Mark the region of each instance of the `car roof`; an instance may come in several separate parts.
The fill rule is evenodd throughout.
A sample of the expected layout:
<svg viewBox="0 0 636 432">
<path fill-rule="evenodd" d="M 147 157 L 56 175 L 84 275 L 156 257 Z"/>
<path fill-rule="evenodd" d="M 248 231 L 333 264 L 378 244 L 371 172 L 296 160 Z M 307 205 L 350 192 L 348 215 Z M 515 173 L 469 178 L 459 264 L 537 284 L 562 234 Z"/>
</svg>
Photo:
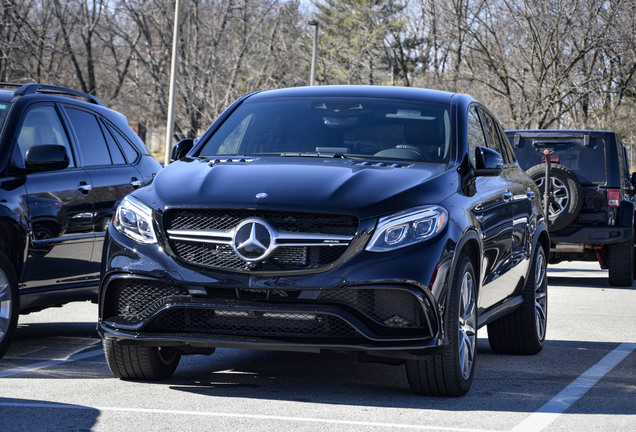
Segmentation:
<svg viewBox="0 0 636 432">
<path fill-rule="evenodd" d="M 128 122 L 126 117 L 121 113 L 107 107 L 95 96 L 80 91 L 65 87 L 32 83 L 26 84 L 0 83 L 0 101 L 17 103 L 22 102 L 28 103 L 37 101 L 73 103 L 96 111 L 107 117 L 111 121 L 121 127 Z"/>
<path fill-rule="evenodd" d="M 460 95 L 453 93 L 443 91 L 411 87 L 383 86 L 357 85 L 333 85 L 331 86 L 319 86 L 297 87 L 271 90 L 267 90 L 255 93 L 249 96 L 250 99 L 261 99 L 295 97 L 363 97 L 376 98 L 399 99 L 426 100 L 432 102 L 449 104 L 454 97 Z"/>
<path fill-rule="evenodd" d="M 615 131 L 601 130 L 594 130 L 572 129 L 573 130 L 565 129 L 536 129 L 534 130 L 507 130 L 504 132 L 508 135 L 512 135 L 517 134 L 530 137 L 565 137 L 580 136 L 588 134 L 615 134 Z"/>
<path fill-rule="evenodd" d="M 0 89 L 0 101 L 4 102 L 8 102 L 12 100 L 14 96 L 14 91 L 12 90 Z"/>
<path fill-rule="evenodd" d="M 104 106 L 104 104 L 95 96 L 81 91 L 65 87 L 35 83 L 22 84 L 12 83 L 6 83 L 2 82 L 0 85 L 0 100 L 6 101 L 10 101 L 14 98 L 36 95 L 42 97 L 46 95 L 76 99 L 95 105 Z"/>
</svg>

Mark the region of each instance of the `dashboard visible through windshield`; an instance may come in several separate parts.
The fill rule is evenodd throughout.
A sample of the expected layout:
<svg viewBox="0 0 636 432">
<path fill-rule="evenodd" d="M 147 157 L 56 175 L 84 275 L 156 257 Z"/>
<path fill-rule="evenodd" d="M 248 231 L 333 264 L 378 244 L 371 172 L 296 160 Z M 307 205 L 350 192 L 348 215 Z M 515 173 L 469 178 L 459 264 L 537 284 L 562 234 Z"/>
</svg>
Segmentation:
<svg viewBox="0 0 636 432">
<path fill-rule="evenodd" d="M 372 157 L 446 163 L 450 155 L 450 118 L 448 106 L 407 100 L 329 97 L 319 98 L 282 98 L 247 101 L 238 107 L 210 138 L 201 149 L 199 156 L 206 157 L 225 155 L 340 155 L 346 157 Z"/>
</svg>

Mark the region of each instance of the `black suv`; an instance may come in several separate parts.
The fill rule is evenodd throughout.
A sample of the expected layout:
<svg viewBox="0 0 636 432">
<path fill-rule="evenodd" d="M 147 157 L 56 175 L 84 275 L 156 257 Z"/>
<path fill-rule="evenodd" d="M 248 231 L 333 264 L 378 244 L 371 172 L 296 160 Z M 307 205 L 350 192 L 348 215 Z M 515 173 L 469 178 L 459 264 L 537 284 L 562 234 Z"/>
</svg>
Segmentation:
<svg viewBox="0 0 636 432">
<path fill-rule="evenodd" d="M 543 348 L 547 315 L 546 254 L 550 243 L 537 188 L 518 164 L 501 128 L 490 113 L 470 96 L 421 89 L 392 87 L 323 86 L 258 92 L 234 102 L 196 142 L 187 139 L 174 148 L 176 161 L 161 171 L 151 186 L 137 190 L 123 200 L 109 228 L 99 300 L 99 324 L 108 365 L 115 376 L 126 379 L 163 379 L 173 374 L 182 354 L 212 353 L 216 347 L 306 351 L 356 351 L 365 359 L 405 364 L 410 387 L 418 394 L 458 396 L 469 390 L 473 377 L 478 328 L 487 324 L 490 344 L 496 352 L 534 354 Z"/>
<path fill-rule="evenodd" d="M 0 83 L 0 357 L 6 352 L 17 323 L 19 313 L 27 313 L 77 300 L 96 300 L 104 234 L 116 207 L 126 194 L 150 182 L 161 167 L 128 125 L 124 116 L 107 108 L 94 96 L 63 87 L 34 84 L 21 85 Z"/>
<path fill-rule="evenodd" d="M 549 189 L 547 202 L 550 222 L 549 227 L 551 243 L 549 259 L 550 264 L 565 261 L 598 261 L 602 269 L 608 269 L 609 283 L 615 286 L 632 286 L 634 272 L 634 177 L 629 171 L 629 162 L 625 147 L 617 134 L 611 131 L 577 130 L 511 130 L 506 133 L 512 144 L 520 164 L 534 180 L 543 196 L 547 185 Z M 546 164 L 550 162 L 550 175 L 546 178 Z"/>
</svg>

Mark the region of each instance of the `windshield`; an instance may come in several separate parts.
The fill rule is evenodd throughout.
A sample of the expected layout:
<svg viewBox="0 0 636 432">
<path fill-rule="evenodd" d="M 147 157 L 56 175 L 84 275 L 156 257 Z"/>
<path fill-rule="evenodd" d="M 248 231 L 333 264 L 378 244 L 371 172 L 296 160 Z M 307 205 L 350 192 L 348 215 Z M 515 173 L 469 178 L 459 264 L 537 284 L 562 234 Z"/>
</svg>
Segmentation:
<svg viewBox="0 0 636 432">
<path fill-rule="evenodd" d="M 204 157 L 223 155 L 331 155 L 440 162 L 448 161 L 450 150 L 450 124 L 449 107 L 444 105 L 406 100 L 359 98 L 308 98 L 249 100 L 238 107 L 205 144 L 198 155 Z"/>
</svg>

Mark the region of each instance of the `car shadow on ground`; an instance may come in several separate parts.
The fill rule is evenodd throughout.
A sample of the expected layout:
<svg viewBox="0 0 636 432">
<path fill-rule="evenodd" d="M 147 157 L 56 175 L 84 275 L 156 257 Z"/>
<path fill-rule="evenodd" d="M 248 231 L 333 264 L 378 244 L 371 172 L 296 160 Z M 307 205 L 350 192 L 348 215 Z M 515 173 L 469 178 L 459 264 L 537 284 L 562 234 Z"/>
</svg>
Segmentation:
<svg viewBox="0 0 636 432">
<path fill-rule="evenodd" d="M 631 290 L 635 288 L 635 283 L 628 287 L 612 286 L 610 285 L 608 280 L 607 273 L 604 274 L 598 270 L 577 270 L 577 273 L 581 273 L 581 276 L 563 276 L 561 275 L 572 271 L 569 269 L 549 269 L 548 274 L 548 283 L 552 286 L 574 286 L 582 288 L 600 288 L 623 289 Z"/>
<path fill-rule="evenodd" d="M 209 357 L 184 357 L 174 376 L 160 385 L 169 385 L 172 390 L 216 397 L 230 397 L 365 406 L 468 411 L 488 411 L 535 412 L 619 344 L 563 341 L 547 341 L 543 351 L 535 356 L 511 356 L 494 354 L 490 349 L 486 339 L 480 339 L 478 346 L 478 361 L 472 388 L 466 396 L 459 398 L 418 397 L 410 392 L 404 367 L 358 362 L 355 355 L 330 353 L 318 354 L 231 350 L 221 350 Z M 595 400 L 588 404 L 580 411 L 588 414 L 633 414 L 633 393 L 636 388 L 636 376 L 629 374 L 617 375 L 610 373 L 585 396 Z M 632 371 L 636 366 L 636 354 L 632 354 L 617 367 Z M 614 401 L 608 407 L 607 400 Z"/>
<path fill-rule="evenodd" d="M 5 398 L 0 397 L 0 418 L 4 419 L 2 427 L 3 432 L 21 431 L 50 431 L 54 430 L 61 431 L 87 431 L 92 430 L 100 414 L 99 409 L 81 405 L 74 405 L 45 401 Z M 68 409 L 73 415 L 60 416 L 58 409 Z M 20 415 L 13 415 L 12 413 L 19 412 Z"/>
<path fill-rule="evenodd" d="M 19 340 L 55 337 L 84 337 L 99 338 L 96 328 L 96 321 L 94 322 L 54 322 L 32 323 L 25 323 L 23 324 L 19 322 L 14 335 L 14 341 Z"/>
<path fill-rule="evenodd" d="M 135 382 L 119 381 L 111 375 L 102 353 L 68 364 L 37 370 L 38 379 L 46 378 L 76 380 L 79 386 L 84 379 L 114 380 L 114 385 L 121 387 L 124 394 L 132 386 L 165 386 L 178 397 L 179 392 L 215 398 L 234 398 L 366 407 L 439 410 L 446 411 L 482 411 L 531 413 L 536 411 L 620 344 L 608 343 L 548 340 L 542 352 L 534 356 L 499 355 L 492 352 L 486 338 L 479 338 L 474 382 L 468 394 L 459 398 L 418 397 L 410 391 L 404 367 L 383 364 L 359 362 L 354 354 L 326 353 L 319 354 L 229 349 L 220 349 L 210 356 L 196 355 L 183 357 L 174 375 L 167 380 L 155 382 L 141 381 Z M 631 353 L 585 395 L 586 403 L 573 405 L 567 412 L 590 414 L 633 414 L 634 393 L 636 389 L 636 375 L 630 372 L 636 369 L 636 353 Z M 76 338 L 76 354 L 100 349 L 99 339 L 90 338 Z M 2 369 L 16 367 L 17 356 L 2 359 Z M 51 346 L 51 340 L 43 340 L 39 347 L 31 345 L 31 350 L 45 349 Z M 13 375 L 10 379 L 30 378 L 31 373 Z M 6 400 L 0 397 L 0 413 Z M 68 345 L 68 335 L 59 342 Z"/>
</svg>

